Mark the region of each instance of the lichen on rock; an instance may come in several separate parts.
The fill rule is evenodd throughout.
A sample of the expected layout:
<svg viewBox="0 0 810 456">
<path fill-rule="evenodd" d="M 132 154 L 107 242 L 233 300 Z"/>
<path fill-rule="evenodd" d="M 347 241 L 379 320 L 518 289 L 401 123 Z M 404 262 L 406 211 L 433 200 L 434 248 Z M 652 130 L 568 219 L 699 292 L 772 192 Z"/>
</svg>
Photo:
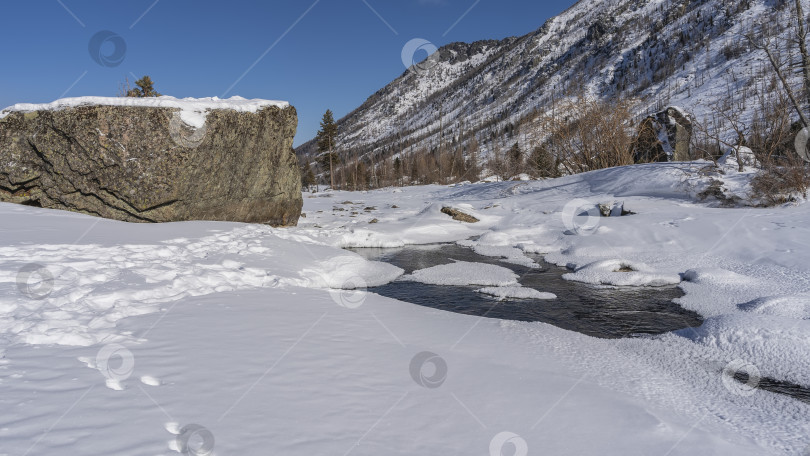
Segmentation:
<svg viewBox="0 0 810 456">
<path fill-rule="evenodd" d="M 225 108 L 207 110 L 202 127 L 179 123 L 181 108 L 157 106 L 114 106 L 98 104 L 32 111 L 4 111 L 0 124 L 0 201 L 75 211 L 128 222 L 164 222 L 194 220 L 234 221 L 289 226 L 297 224 L 303 203 L 296 159 L 291 148 L 297 125 L 297 113 L 293 107 L 272 105 L 248 112 Z"/>
</svg>

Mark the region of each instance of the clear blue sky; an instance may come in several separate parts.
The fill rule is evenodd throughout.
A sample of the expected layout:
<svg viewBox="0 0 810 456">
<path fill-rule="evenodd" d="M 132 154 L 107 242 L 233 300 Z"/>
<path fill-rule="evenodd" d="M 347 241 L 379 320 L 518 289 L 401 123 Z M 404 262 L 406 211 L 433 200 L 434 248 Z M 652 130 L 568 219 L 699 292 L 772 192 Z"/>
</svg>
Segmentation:
<svg viewBox="0 0 810 456">
<path fill-rule="evenodd" d="M 400 53 L 410 39 L 421 38 L 440 46 L 455 41 L 471 41 L 523 35 L 540 27 L 544 21 L 573 4 L 574 0 L 284 0 L 267 1 L 253 0 L 138 0 L 116 1 L 63 0 L 3 1 L 0 20 L 4 43 L 0 52 L 0 108 L 21 102 L 48 102 L 58 98 L 84 95 L 115 96 L 124 78 L 149 74 L 161 93 L 178 97 L 233 96 L 287 100 L 297 108 L 300 117 L 296 146 L 314 136 L 323 112 L 330 107 L 339 119 L 405 70 Z M 107 30 L 121 38 L 102 40 L 100 56 L 111 56 L 123 40 L 127 49 L 121 62 L 96 63 L 88 51 L 93 36 Z"/>
</svg>

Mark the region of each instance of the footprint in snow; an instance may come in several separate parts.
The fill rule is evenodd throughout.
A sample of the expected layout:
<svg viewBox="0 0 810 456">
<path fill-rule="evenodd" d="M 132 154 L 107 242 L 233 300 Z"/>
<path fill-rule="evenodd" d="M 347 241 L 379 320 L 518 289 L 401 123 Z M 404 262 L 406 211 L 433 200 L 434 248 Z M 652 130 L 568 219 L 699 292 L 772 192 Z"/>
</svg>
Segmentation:
<svg viewBox="0 0 810 456">
<path fill-rule="evenodd" d="M 213 455 L 215 440 L 213 434 L 206 428 L 197 424 L 190 424 L 181 427 L 179 423 L 175 422 L 166 422 L 163 427 L 170 433 L 176 437 L 168 442 L 168 448 L 179 453 L 203 456 Z"/>
<path fill-rule="evenodd" d="M 158 378 L 150 376 L 143 376 L 139 378 L 141 379 L 140 380 L 143 384 L 151 386 L 160 386 L 161 382 Z"/>
<path fill-rule="evenodd" d="M 119 381 L 114 379 L 109 379 L 109 378 L 105 380 L 105 385 L 110 389 L 117 391 L 123 391 L 125 388 L 123 384 Z"/>
<path fill-rule="evenodd" d="M 179 435 L 181 426 L 178 422 L 168 422 L 163 425 L 167 432 L 168 432 L 175 435 Z"/>
</svg>

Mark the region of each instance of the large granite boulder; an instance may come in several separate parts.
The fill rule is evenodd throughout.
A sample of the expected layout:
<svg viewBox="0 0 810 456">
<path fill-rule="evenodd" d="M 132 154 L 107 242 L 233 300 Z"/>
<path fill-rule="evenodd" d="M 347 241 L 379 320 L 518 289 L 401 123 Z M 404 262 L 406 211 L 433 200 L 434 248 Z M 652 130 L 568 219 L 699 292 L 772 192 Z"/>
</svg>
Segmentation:
<svg viewBox="0 0 810 456">
<path fill-rule="evenodd" d="M 684 161 L 691 160 L 690 146 L 693 129 L 691 117 L 678 107 L 669 107 L 662 111 L 647 117 L 642 121 L 638 129 L 638 134 L 633 147 L 634 159 L 636 163 L 649 162 Z"/>
<path fill-rule="evenodd" d="M 184 100 L 167 97 L 146 99 L 89 97 L 62 100 L 46 105 L 16 105 L 0 112 L 0 200 L 48 208 L 63 209 L 131 222 L 164 222 L 194 220 L 234 221 L 289 226 L 296 225 L 302 207 L 301 182 L 292 145 L 297 126 L 297 112 L 286 103 L 241 98 Z"/>
</svg>

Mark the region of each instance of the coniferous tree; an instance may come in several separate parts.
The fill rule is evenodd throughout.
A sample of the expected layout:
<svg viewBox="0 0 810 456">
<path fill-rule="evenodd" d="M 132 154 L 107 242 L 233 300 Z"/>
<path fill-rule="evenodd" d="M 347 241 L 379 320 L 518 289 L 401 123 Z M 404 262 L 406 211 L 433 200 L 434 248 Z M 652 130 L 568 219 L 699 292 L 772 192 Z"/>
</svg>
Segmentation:
<svg viewBox="0 0 810 456">
<path fill-rule="evenodd" d="M 309 183 L 309 187 L 307 187 L 311 190 L 311 185 L 316 185 L 316 191 L 317 189 L 317 185 L 316 178 L 311 167 L 307 166 L 307 172 L 306 177 Z"/>
<path fill-rule="evenodd" d="M 402 176 L 402 162 L 400 158 L 396 157 L 393 163 L 394 171 L 394 177 L 397 183 L 398 184 L 399 184 L 401 176 Z"/>
<path fill-rule="evenodd" d="M 140 79 L 135 82 L 136 87 L 126 91 L 126 97 L 157 97 L 162 95 L 154 89 L 154 84 L 149 75 L 145 75 Z"/>
<path fill-rule="evenodd" d="M 542 146 L 537 146 L 532 151 L 528 160 L 528 164 L 535 176 L 541 178 L 558 177 L 557 164 L 548 149 Z"/>
<path fill-rule="evenodd" d="M 311 167 L 308 162 L 301 165 L 301 175 L 302 187 L 308 189 L 306 190 L 311 191 L 311 187 L 316 184 L 316 179 Z"/>
<path fill-rule="evenodd" d="M 323 116 L 316 138 L 319 154 L 319 162 L 324 169 L 329 168 L 330 183 L 332 188 L 334 188 L 334 167 L 338 162 L 338 154 L 334 151 L 335 145 L 335 141 L 338 131 L 337 126 L 334 121 L 332 110 L 327 110 Z"/>
<path fill-rule="evenodd" d="M 512 175 L 508 177 L 511 177 L 522 172 L 523 162 L 523 153 L 518 144 L 519 143 L 515 143 L 508 152 L 507 156 L 508 166 L 508 173 Z"/>
</svg>

